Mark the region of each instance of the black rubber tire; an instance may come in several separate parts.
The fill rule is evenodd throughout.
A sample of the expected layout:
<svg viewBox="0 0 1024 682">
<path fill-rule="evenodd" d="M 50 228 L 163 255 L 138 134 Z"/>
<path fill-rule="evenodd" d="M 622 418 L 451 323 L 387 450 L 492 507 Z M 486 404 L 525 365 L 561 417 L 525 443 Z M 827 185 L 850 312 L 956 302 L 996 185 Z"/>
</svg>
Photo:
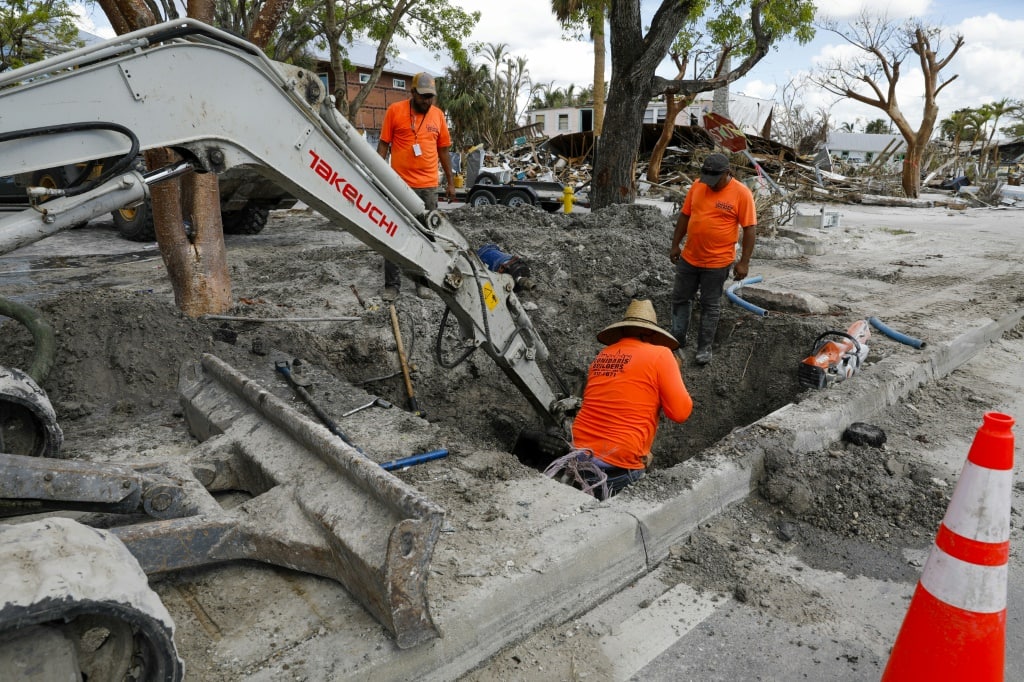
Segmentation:
<svg viewBox="0 0 1024 682">
<path fill-rule="evenodd" d="M 474 184 L 485 185 L 494 185 L 499 183 L 496 177 L 488 173 L 480 173 L 476 179 Z"/>
<path fill-rule="evenodd" d="M 236 211 L 226 211 L 222 213 L 222 222 L 224 234 L 245 234 L 254 235 L 260 233 L 264 228 L 269 216 L 269 208 L 253 204 L 249 204 L 243 209 Z"/>
<path fill-rule="evenodd" d="M 533 206 L 533 200 L 528 192 L 521 190 L 511 190 L 503 197 L 501 202 L 502 204 L 513 208 L 517 208 L 525 206 Z"/>
<path fill-rule="evenodd" d="M 148 202 L 144 202 L 132 208 L 122 208 L 112 213 L 113 222 L 120 236 L 126 240 L 138 242 L 150 242 L 155 241 L 155 230 L 151 208 Z"/>
<path fill-rule="evenodd" d="M 498 203 L 494 194 L 488 190 L 484 190 L 480 189 L 475 191 L 470 195 L 468 203 L 472 206 L 475 207 L 491 205 L 495 205 Z"/>
<path fill-rule="evenodd" d="M 887 438 L 885 432 L 879 427 L 870 424 L 859 422 L 849 424 L 851 425 L 843 432 L 843 439 L 855 445 L 866 445 L 874 447 L 879 447 L 886 442 Z"/>
</svg>

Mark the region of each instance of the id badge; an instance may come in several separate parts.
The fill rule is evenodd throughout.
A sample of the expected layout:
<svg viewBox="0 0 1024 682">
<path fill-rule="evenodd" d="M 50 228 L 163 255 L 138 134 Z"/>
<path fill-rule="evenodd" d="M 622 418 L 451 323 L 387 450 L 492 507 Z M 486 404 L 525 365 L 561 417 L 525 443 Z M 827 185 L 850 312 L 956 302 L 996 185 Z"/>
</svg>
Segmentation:
<svg viewBox="0 0 1024 682">
<path fill-rule="evenodd" d="M 418 143 L 414 143 L 412 147 L 413 152 L 414 156 L 418 157 L 422 155 L 422 152 L 421 147 Z"/>
</svg>

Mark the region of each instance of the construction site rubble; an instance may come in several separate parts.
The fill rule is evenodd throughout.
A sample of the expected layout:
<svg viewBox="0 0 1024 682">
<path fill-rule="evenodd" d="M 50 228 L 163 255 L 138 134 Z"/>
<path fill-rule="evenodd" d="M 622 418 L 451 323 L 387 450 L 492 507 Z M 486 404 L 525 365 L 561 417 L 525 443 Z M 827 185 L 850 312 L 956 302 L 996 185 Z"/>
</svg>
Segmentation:
<svg viewBox="0 0 1024 682">
<path fill-rule="evenodd" d="M 799 202 L 819 202 L 825 204 L 856 204 L 929 208 L 943 205 L 955 211 L 973 207 L 1024 207 L 1024 192 L 1014 166 L 973 182 L 971 176 L 953 175 L 953 170 L 961 167 L 965 161 L 938 147 L 925 155 L 921 188 L 931 194 L 948 194 L 948 200 L 908 198 L 905 194 L 901 182 L 902 163 L 897 153 L 898 145 L 890 145 L 869 161 L 855 162 L 829 153 L 822 147 L 813 154 L 801 154 L 791 147 L 757 135 L 746 134 L 749 154 L 732 154 L 736 176 L 756 190 L 761 227 L 771 230 L 784 225 L 803 227 L 831 227 L 831 212 L 822 224 L 802 224 L 793 206 Z M 592 131 L 546 137 L 524 129 L 509 132 L 503 139 L 509 146 L 485 152 L 484 166 L 505 168 L 515 180 L 559 182 L 572 188 L 582 205 L 587 205 L 595 142 Z M 676 126 L 660 164 L 657 180 L 652 180 L 649 171 L 651 153 L 661 133 L 662 125 L 644 124 L 636 172 L 636 187 L 638 196 L 681 204 L 705 157 L 716 150 L 716 140 L 701 126 Z M 773 191 L 772 183 L 782 192 Z"/>
</svg>

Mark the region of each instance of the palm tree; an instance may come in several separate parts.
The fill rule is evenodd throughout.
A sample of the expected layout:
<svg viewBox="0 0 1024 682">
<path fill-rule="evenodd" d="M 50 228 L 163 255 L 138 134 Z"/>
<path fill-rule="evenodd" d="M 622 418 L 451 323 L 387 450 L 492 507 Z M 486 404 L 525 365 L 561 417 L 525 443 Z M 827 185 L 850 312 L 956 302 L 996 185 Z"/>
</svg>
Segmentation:
<svg viewBox="0 0 1024 682">
<path fill-rule="evenodd" d="M 954 168 L 958 168 L 959 164 L 959 154 L 961 141 L 967 136 L 970 125 L 970 109 L 964 109 L 956 110 L 949 118 L 945 119 L 940 122 L 940 135 L 945 139 L 950 140 L 953 148 Z"/>
<path fill-rule="evenodd" d="M 881 118 L 870 121 L 865 128 L 865 133 L 874 134 L 883 134 L 891 132 L 891 123 Z"/>
<path fill-rule="evenodd" d="M 605 37 L 605 22 L 610 0 L 552 0 L 552 10 L 559 22 L 564 26 L 568 26 L 582 19 L 588 24 L 594 49 L 593 90 L 594 126 L 594 135 L 598 137 L 602 133 L 605 104 L 605 64 L 606 60 Z"/>
<path fill-rule="evenodd" d="M 486 119 L 496 113 L 489 106 L 491 99 L 490 91 L 493 85 L 491 72 L 486 65 L 474 65 L 467 58 L 456 59 L 454 64 L 446 68 L 444 78 L 438 79 L 438 104 L 445 112 L 451 123 L 452 145 L 455 150 L 463 150 L 479 142 L 484 139 L 484 131 L 490 129 Z"/>
<path fill-rule="evenodd" d="M 992 150 L 992 159 L 998 167 L 998 151 L 993 148 L 992 142 L 997 129 L 999 118 L 1008 114 L 1012 115 L 1018 110 L 1019 105 L 1008 98 L 1004 98 L 995 102 L 986 105 L 992 117 L 992 123 L 986 145 L 986 148 Z"/>
</svg>

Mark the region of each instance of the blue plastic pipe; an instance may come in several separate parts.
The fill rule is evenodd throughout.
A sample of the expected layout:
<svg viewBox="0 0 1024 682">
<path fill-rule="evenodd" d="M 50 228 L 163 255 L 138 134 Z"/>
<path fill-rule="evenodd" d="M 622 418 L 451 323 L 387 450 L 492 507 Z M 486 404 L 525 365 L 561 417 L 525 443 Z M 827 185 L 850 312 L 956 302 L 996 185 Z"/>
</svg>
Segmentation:
<svg viewBox="0 0 1024 682">
<path fill-rule="evenodd" d="M 441 449 L 394 460 L 380 464 L 381 468 L 387 471 L 390 471 L 407 467 L 446 457 L 449 454 L 447 449 Z"/>
<path fill-rule="evenodd" d="M 908 336 L 899 332 L 895 331 L 884 324 L 876 317 L 871 317 L 867 319 L 871 325 L 888 337 L 917 349 L 923 349 L 927 346 L 926 342 L 916 338 Z"/>
<path fill-rule="evenodd" d="M 753 276 L 740 281 L 728 287 L 726 294 L 731 302 L 759 316 L 768 316 L 768 311 L 744 300 L 735 293 L 735 290 L 747 284 L 752 284 L 760 282 L 764 279 L 760 276 Z"/>
<path fill-rule="evenodd" d="M 504 252 L 495 244 L 489 243 L 479 248 L 477 252 L 478 257 L 493 271 L 500 272 L 499 268 L 510 260 L 512 256 Z"/>
</svg>

